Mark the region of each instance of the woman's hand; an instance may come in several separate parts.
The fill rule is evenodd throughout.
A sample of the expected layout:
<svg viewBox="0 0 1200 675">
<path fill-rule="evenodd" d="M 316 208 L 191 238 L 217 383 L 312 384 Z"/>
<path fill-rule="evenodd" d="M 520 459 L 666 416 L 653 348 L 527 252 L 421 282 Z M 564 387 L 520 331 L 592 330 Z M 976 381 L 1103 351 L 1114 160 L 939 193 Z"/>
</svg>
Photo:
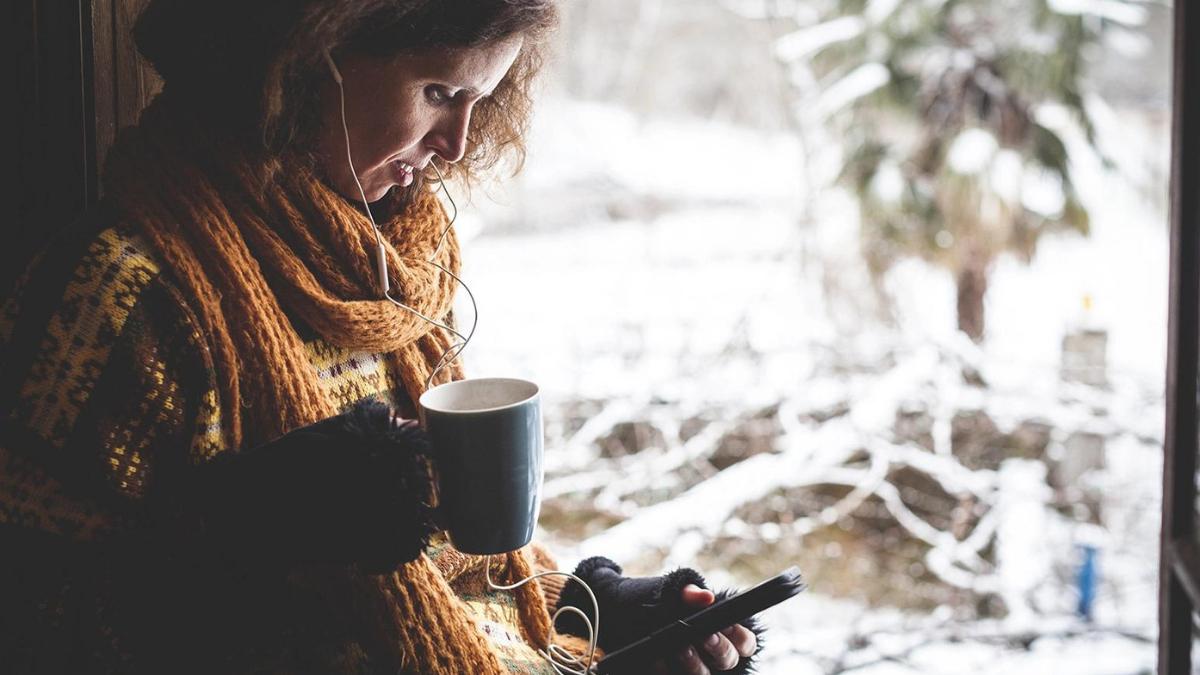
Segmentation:
<svg viewBox="0 0 1200 675">
<path fill-rule="evenodd" d="M 267 443 L 235 453 L 224 453 L 191 471 L 182 498 L 184 511 L 196 520 L 206 547 L 241 559 L 283 565 L 301 562 L 356 563 L 367 573 L 384 574 L 419 556 L 437 527 L 432 521 L 434 488 L 428 439 L 415 422 L 399 418 L 383 403 L 368 400 L 346 412 L 297 429 Z"/>
<path fill-rule="evenodd" d="M 580 562 L 574 574 L 590 587 L 599 606 L 603 626 L 597 637 L 599 646 L 609 654 L 647 636 L 663 626 L 713 604 L 717 599 L 735 595 L 734 589 L 711 592 L 702 576 L 694 570 L 682 567 L 657 577 L 625 577 L 619 564 L 598 555 Z M 637 673 L 653 672 L 674 675 L 733 673 L 741 675 L 752 671 L 762 642 L 761 636 L 765 628 L 755 616 L 699 641 L 676 655 L 665 649 L 656 653 L 657 663 L 649 660 L 638 664 Z M 578 584 L 571 580 L 562 589 L 556 608 L 573 607 L 588 615 L 593 611 L 592 597 Z M 583 621 L 569 613 L 563 613 L 555 624 L 561 632 L 587 638 L 589 633 Z"/>
<path fill-rule="evenodd" d="M 736 625 L 710 635 L 702 642 L 688 647 L 677 654 L 674 663 L 660 662 L 656 665 L 656 673 L 667 675 L 682 673 L 689 675 L 709 675 L 734 669 L 738 664 L 740 659 L 752 656 L 757 651 L 757 641 L 753 632 L 741 625 Z M 682 589 L 681 598 L 683 603 L 698 610 L 713 604 L 715 597 L 713 593 L 694 584 L 689 584 Z"/>
</svg>

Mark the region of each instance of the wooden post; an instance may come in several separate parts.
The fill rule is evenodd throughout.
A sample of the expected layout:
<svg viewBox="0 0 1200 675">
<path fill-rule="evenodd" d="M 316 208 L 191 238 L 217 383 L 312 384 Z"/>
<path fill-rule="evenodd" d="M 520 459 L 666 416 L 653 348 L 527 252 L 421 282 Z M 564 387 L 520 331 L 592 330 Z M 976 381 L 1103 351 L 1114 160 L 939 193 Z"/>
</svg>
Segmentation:
<svg viewBox="0 0 1200 675">
<path fill-rule="evenodd" d="M 14 98 L 19 103 L 16 121 L 5 130 L 12 144 L 17 179 L 5 187 L 13 192 L 5 202 L 16 207 L 6 233 L 0 277 L 5 292 L 31 254 L 47 240 L 50 232 L 64 225 L 95 200 L 97 194 L 91 103 L 83 92 L 90 86 L 84 75 L 91 69 L 90 38 L 90 6 L 83 0 L 13 0 L 10 8 L 13 14 L 7 58 L 12 70 Z"/>
<path fill-rule="evenodd" d="M 133 20 L 145 0 L 9 0 L 7 7 L 5 89 L 18 104 L 16 117 L 5 128 L 5 144 L 18 180 L 5 182 L 4 203 L 10 205 L 4 245 L 0 247 L 0 298 L 4 295 L 34 253 L 60 229 L 97 202 L 101 194 L 100 175 L 104 159 L 120 128 L 133 123 L 158 86 L 150 69 L 138 60 L 131 36 Z"/>
<path fill-rule="evenodd" d="M 1159 588 L 1159 675 L 1183 675 L 1191 672 L 1192 629 L 1196 600 L 1188 592 L 1197 590 L 1196 556 L 1192 554 L 1196 537 L 1196 488 L 1198 351 L 1200 343 L 1200 234 L 1197 229 L 1200 212 L 1200 122 L 1200 11 L 1193 11 L 1190 2 L 1176 0 L 1171 194 L 1171 244 L 1166 411 Z"/>
</svg>

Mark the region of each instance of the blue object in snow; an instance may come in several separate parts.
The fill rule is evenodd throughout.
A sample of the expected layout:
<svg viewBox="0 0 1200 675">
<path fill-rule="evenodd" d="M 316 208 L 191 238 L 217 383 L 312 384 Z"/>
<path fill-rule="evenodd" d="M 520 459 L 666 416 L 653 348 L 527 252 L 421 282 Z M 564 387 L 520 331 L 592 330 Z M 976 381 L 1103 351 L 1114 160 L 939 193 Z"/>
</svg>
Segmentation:
<svg viewBox="0 0 1200 675">
<path fill-rule="evenodd" d="M 1098 551 L 1096 547 L 1089 545 L 1082 545 L 1083 559 L 1080 566 L 1077 578 L 1079 597 L 1077 608 L 1077 614 L 1086 621 L 1091 621 L 1098 580 L 1098 573 L 1096 559 Z"/>
</svg>

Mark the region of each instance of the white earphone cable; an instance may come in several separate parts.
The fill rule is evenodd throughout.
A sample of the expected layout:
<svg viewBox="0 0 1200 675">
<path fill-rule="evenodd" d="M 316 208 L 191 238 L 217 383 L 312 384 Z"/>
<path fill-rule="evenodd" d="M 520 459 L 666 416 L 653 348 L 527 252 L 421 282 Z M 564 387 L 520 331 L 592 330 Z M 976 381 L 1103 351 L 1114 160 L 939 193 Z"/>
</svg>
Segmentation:
<svg viewBox="0 0 1200 675">
<path fill-rule="evenodd" d="M 593 603 L 595 620 L 591 621 L 583 611 L 574 607 L 563 607 L 558 609 L 551 618 L 551 625 L 556 624 L 559 617 L 565 612 L 576 614 L 585 622 L 589 633 L 587 662 L 582 661 L 568 651 L 552 643 L 544 650 L 537 650 L 546 659 L 559 675 L 589 675 L 592 671 L 600 623 L 600 614 L 597 600 L 593 592 L 585 582 L 575 575 L 566 572 L 550 571 L 535 574 L 514 584 L 508 585 L 499 585 L 493 582 L 490 575 L 491 563 L 491 556 L 487 556 L 485 563 L 485 578 L 490 589 L 497 590 L 514 590 L 536 579 L 548 576 L 564 576 L 579 583 L 585 590 Z"/>
<path fill-rule="evenodd" d="M 429 317 L 412 307 L 390 296 L 383 237 L 372 213 L 353 161 L 345 105 L 345 91 L 339 75 L 335 80 L 338 86 L 341 123 L 343 128 L 347 160 L 353 178 L 360 195 L 367 216 L 372 226 L 376 241 L 381 289 L 383 296 L 397 306 L 410 312 L 429 323 L 445 330 L 460 340 L 445 351 L 426 380 L 425 389 L 429 388 L 439 372 L 456 359 L 471 340 L 478 325 L 478 308 L 473 292 L 461 278 L 437 262 L 436 258 L 458 216 L 458 206 L 446 187 L 442 173 L 435 163 L 430 163 L 438 177 L 440 191 L 444 193 L 452 208 L 452 214 L 441 234 L 437 245 L 429 260 L 424 261 L 448 275 L 465 290 L 472 305 L 473 317 L 471 330 L 465 335 L 450 325 Z M 330 58 L 331 67 L 336 67 Z"/>
<path fill-rule="evenodd" d="M 471 340 L 478 324 L 478 308 L 473 292 L 457 275 L 435 261 L 458 215 L 457 205 L 447 190 L 442 172 L 434 162 L 430 162 L 438 178 L 440 191 L 444 193 L 452 208 L 452 214 L 430 259 L 425 262 L 447 274 L 466 291 L 471 302 L 474 316 L 471 329 L 465 336 L 453 327 L 431 318 L 390 296 L 383 237 L 372 213 L 353 161 L 345 105 L 345 95 L 342 79 L 331 57 L 327 51 L 325 55 L 338 87 L 341 118 L 348 164 L 376 238 L 378 271 L 380 278 L 380 290 L 386 299 L 426 321 L 451 333 L 460 340 L 444 352 L 427 379 L 425 385 L 427 390 L 439 372 L 456 358 Z M 565 576 L 579 583 L 587 592 L 593 603 L 595 620 L 591 622 L 584 612 L 574 607 L 559 608 L 551 618 L 552 627 L 564 612 L 576 613 L 587 626 L 589 634 L 587 659 L 585 663 L 566 650 L 552 643 L 537 651 L 559 675 L 588 675 L 592 672 L 600 621 L 599 607 L 593 592 L 583 580 L 572 574 L 553 571 L 539 573 L 511 585 L 503 586 L 494 584 L 490 576 L 490 555 L 485 562 L 485 576 L 489 587 L 495 590 L 514 590 L 535 579 L 553 575 Z"/>
</svg>

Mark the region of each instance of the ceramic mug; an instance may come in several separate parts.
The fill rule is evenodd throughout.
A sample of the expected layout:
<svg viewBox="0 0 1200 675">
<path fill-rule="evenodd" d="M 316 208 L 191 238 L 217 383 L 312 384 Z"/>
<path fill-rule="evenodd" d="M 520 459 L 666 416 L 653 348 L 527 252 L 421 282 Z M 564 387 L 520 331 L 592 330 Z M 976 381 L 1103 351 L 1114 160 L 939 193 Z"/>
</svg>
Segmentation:
<svg viewBox="0 0 1200 675">
<path fill-rule="evenodd" d="M 461 552 L 480 555 L 503 553 L 523 547 L 531 541 L 538 517 L 543 476 L 543 452 L 544 440 L 539 387 L 530 381 L 506 378 L 476 378 L 442 384 L 425 392 L 419 399 L 422 422 L 431 440 L 437 472 L 441 517 L 454 547 Z"/>
</svg>

